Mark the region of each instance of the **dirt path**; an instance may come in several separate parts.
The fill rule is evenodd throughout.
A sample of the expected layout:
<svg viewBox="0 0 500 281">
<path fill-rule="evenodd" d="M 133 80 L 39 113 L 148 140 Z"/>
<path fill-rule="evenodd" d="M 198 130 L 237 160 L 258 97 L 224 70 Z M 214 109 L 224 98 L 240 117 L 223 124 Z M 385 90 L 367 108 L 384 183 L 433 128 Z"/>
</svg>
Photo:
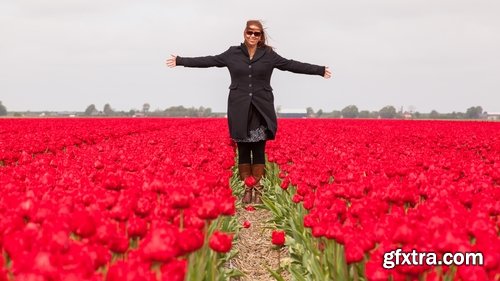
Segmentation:
<svg viewBox="0 0 500 281">
<path fill-rule="evenodd" d="M 242 281 L 266 281 L 275 280 L 266 269 L 266 266 L 271 269 L 276 270 L 278 267 L 278 253 L 271 242 L 271 234 L 272 230 L 264 228 L 267 222 L 271 217 L 271 213 L 266 210 L 260 210 L 248 211 L 242 208 L 237 211 L 237 215 L 240 225 L 249 220 L 251 224 L 250 228 L 240 230 L 237 246 L 239 253 L 233 261 L 236 267 L 247 275 L 237 280 Z M 290 280 L 287 272 L 283 272 L 282 275 L 286 280 Z M 282 249 L 281 257 L 287 256 Z"/>
</svg>

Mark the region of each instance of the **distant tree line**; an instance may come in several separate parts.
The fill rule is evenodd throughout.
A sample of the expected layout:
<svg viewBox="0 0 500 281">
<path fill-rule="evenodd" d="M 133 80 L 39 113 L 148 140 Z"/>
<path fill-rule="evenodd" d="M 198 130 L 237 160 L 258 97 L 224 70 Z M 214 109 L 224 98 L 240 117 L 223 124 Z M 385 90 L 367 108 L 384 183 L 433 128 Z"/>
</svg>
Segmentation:
<svg viewBox="0 0 500 281">
<path fill-rule="evenodd" d="M 94 104 L 88 106 L 83 113 L 84 116 L 141 116 L 164 117 L 214 117 L 220 115 L 212 112 L 211 108 L 200 107 L 198 108 L 193 107 L 187 108 L 183 106 L 174 106 L 167 108 L 163 110 L 158 110 L 150 111 L 151 105 L 148 103 L 143 104 L 142 110 L 132 109 L 128 111 L 117 111 L 113 109 L 109 103 L 106 103 L 102 111 L 99 111 Z"/>
<path fill-rule="evenodd" d="M 444 113 L 440 113 L 433 109 L 430 113 L 421 113 L 417 111 L 405 111 L 402 109 L 398 110 L 393 106 L 389 105 L 384 107 L 377 111 L 359 110 L 356 105 L 349 105 L 340 110 L 334 110 L 330 112 L 325 112 L 321 109 L 316 112 L 310 107 L 306 109 L 308 117 L 329 118 L 373 118 L 396 119 L 483 119 L 487 117 L 487 112 L 484 112 L 481 106 L 474 106 L 467 109 L 465 113 L 461 112 Z"/>
<path fill-rule="evenodd" d="M 373 118 L 396 119 L 486 119 L 488 114 L 484 112 L 482 106 L 474 106 L 470 107 L 464 112 L 440 113 L 434 110 L 428 113 L 423 113 L 416 111 L 411 107 L 406 111 L 401 108 L 398 110 L 392 105 L 385 106 L 377 111 L 361 110 L 355 105 L 349 105 L 340 110 L 334 110 L 330 112 L 326 112 L 321 109 L 315 112 L 313 108 L 309 107 L 306 110 L 306 116 L 312 118 Z M 109 103 L 106 103 L 101 111 L 93 104 L 87 106 L 84 112 L 76 113 L 75 116 L 116 116 L 114 117 L 124 116 L 135 117 L 140 116 L 163 117 L 220 117 L 225 115 L 225 113 L 218 113 L 212 112 L 211 108 L 200 107 L 198 108 L 193 107 L 175 106 L 169 107 L 163 110 L 159 109 L 152 111 L 150 103 L 144 103 L 141 110 L 133 109 L 126 111 L 118 111 L 113 109 Z M 0 100 L 0 116 L 4 116 L 8 115 L 7 109 Z M 45 116 L 54 116 L 51 112 L 45 111 L 41 113 Z M 19 112 L 11 112 L 11 116 L 24 116 Z"/>
</svg>

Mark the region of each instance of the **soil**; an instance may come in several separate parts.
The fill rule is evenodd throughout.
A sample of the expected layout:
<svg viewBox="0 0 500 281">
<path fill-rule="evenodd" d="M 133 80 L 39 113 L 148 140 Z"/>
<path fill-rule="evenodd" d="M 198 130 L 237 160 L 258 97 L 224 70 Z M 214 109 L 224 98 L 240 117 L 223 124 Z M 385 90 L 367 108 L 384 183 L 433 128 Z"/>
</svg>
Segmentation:
<svg viewBox="0 0 500 281">
<path fill-rule="evenodd" d="M 267 267 L 273 270 L 277 270 L 278 266 L 278 251 L 271 242 L 272 229 L 266 229 L 267 222 L 272 216 L 270 212 L 266 210 L 257 209 L 253 211 L 248 211 L 242 208 L 237 211 L 238 220 L 241 225 L 246 221 L 251 222 L 251 227 L 241 229 L 238 242 L 236 247 L 240 253 L 232 260 L 232 264 L 243 272 L 246 276 L 233 280 L 244 281 L 267 281 L 276 280 L 271 275 L 266 268 Z M 284 270 L 281 274 L 285 280 L 291 280 L 288 272 Z M 287 256 L 285 249 L 280 250 L 281 263 L 283 266 L 283 257 Z"/>
</svg>

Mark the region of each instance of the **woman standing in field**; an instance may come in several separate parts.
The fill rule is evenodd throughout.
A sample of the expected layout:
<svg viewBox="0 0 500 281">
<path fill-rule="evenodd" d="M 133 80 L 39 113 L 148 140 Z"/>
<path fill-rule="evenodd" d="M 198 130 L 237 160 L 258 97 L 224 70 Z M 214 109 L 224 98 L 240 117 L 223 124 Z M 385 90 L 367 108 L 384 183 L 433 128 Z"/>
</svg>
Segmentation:
<svg viewBox="0 0 500 281">
<path fill-rule="evenodd" d="M 264 176 L 265 160 L 265 145 L 267 140 L 274 140 L 277 128 L 277 119 L 274 107 L 274 98 L 270 84 L 271 76 L 274 68 L 301 74 L 319 75 L 327 78 L 331 78 L 331 72 L 325 67 L 286 59 L 278 55 L 271 47 L 266 44 L 266 35 L 262 23 L 256 20 L 248 20 L 244 32 L 244 42 L 239 46 L 233 46 L 223 53 L 215 56 L 193 57 L 182 57 L 173 55 L 166 63 L 170 67 L 181 65 L 187 67 L 227 67 L 230 73 L 231 81 L 227 111 L 230 136 L 237 144 L 239 159 L 238 167 L 240 178 L 244 181 L 247 177 L 252 176 L 256 179 L 257 184 L 253 186 L 246 186 L 243 203 L 254 202 L 260 204 L 262 188 L 259 180 Z"/>
</svg>

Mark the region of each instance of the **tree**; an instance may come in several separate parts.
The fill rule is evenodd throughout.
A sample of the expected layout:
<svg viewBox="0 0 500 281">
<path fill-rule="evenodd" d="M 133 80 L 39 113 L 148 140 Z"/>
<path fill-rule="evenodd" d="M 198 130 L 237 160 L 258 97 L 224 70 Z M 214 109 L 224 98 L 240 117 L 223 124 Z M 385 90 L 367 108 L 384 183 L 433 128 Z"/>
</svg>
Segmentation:
<svg viewBox="0 0 500 281">
<path fill-rule="evenodd" d="M 104 114 L 108 116 L 112 115 L 114 112 L 109 103 L 105 104 L 105 105 L 103 109 Z"/>
<path fill-rule="evenodd" d="M 202 117 L 208 117 L 210 116 L 212 112 L 211 108 L 207 108 L 202 107 L 201 106 L 199 110 Z"/>
<path fill-rule="evenodd" d="M 481 106 L 475 106 L 477 107 L 472 107 L 468 108 L 465 114 L 465 117 L 468 119 L 477 119 L 481 118 L 482 114 L 483 114 L 483 110 Z"/>
<path fill-rule="evenodd" d="M 438 119 L 440 118 L 440 114 L 435 110 L 432 110 L 429 115 L 429 118 L 432 119 Z"/>
<path fill-rule="evenodd" d="M 3 105 L 1 101 L 0 102 L 0 116 L 6 116 L 7 114 L 7 108 Z"/>
<path fill-rule="evenodd" d="M 370 112 L 367 110 L 363 110 L 359 112 L 358 117 L 361 118 L 370 118 Z"/>
<path fill-rule="evenodd" d="M 148 113 L 150 109 L 150 104 L 148 103 L 144 103 L 143 106 L 143 113 Z"/>
<path fill-rule="evenodd" d="M 181 116 L 185 116 L 186 114 L 186 107 L 185 109 L 182 105 L 180 106 L 173 106 L 168 108 L 164 111 L 166 116 L 175 116 L 173 117 Z"/>
<path fill-rule="evenodd" d="M 312 107 L 307 107 L 306 110 L 307 117 L 313 117 L 314 115 L 314 111 Z"/>
<path fill-rule="evenodd" d="M 335 118 L 340 118 L 342 115 L 341 111 L 337 110 L 333 110 L 331 114 L 332 117 Z"/>
<path fill-rule="evenodd" d="M 380 112 L 378 111 L 371 111 L 370 114 L 370 118 L 375 118 L 373 119 L 380 118 Z"/>
<path fill-rule="evenodd" d="M 359 110 L 358 110 L 357 106 L 353 105 L 350 105 L 346 107 L 341 111 L 343 117 L 346 118 L 357 118 L 359 114 Z"/>
<path fill-rule="evenodd" d="M 316 117 L 321 117 L 323 114 L 324 113 L 322 109 L 319 109 L 316 114 L 318 116 Z"/>
<path fill-rule="evenodd" d="M 395 107 L 393 106 L 386 106 L 379 110 L 379 114 L 381 118 L 393 118 L 395 117 L 397 113 Z"/>
<path fill-rule="evenodd" d="M 85 109 L 84 114 L 85 116 L 89 116 L 94 115 L 98 112 L 96 106 L 93 104 L 90 105 Z"/>
</svg>

